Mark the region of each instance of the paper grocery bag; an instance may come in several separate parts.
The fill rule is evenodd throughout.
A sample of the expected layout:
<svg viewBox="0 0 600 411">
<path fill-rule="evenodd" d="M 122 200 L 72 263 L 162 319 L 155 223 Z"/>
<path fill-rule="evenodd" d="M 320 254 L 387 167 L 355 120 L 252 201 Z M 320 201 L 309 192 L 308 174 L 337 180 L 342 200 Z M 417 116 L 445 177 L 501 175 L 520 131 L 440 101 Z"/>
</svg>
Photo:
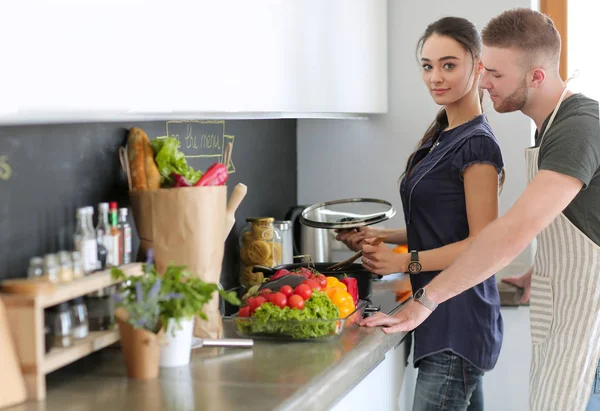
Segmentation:
<svg viewBox="0 0 600 411">
<path fill-rule="evenodd" d="M 207 186 L 205 187 L 186 187 L 154 190 L 150 191 L 131 191 L 130 196 L 134 219 L 140 239 L 140 251 L 144 256 L 149 248 L 153 248 L 155 265 L 159 272 L 164 272 L 168 264 L 185 265 L 189 271 L 204 281 L 210 283 L 219 283 L 224 251 L 223 233 L 225 221 L 227 186 Z M 194 336 L 204 338 L 222 338 L 222 323 L 219 307 L 219 296 L 215 293 L 204 309 L 209 320 L 195 319 Z"/>
</svg>

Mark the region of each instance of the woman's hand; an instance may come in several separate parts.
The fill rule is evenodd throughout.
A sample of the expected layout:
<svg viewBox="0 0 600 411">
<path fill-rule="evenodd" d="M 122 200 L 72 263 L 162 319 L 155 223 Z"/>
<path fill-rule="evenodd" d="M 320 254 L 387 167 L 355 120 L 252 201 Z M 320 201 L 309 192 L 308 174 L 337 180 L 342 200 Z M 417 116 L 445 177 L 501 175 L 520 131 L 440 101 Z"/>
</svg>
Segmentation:
<svg viewBox="0 0 600 411">
<path fill-rule="evenodd" d="M 336 239 L 342 242 L 351 250 L 355 252 L 361 250 L 363 243 L 366 238 L 374 237 L 377 230 L 366 227 L 362 227 L 357 231 L 356 229 L 348 230 L 336 230 L 338 234 L 336 235 Z"/>
<path fill-rule="evenodd" d="M 382 243 L 375 245 L 370 244 L 374 239 L 365 239 L 362 243 L 363 256 L 362 259 L 362 265 L 369 271 L 374 274 L 385 275 L 400 272 L 406 272 L 409 258 L 408 259 L 409 254 L 398 254 L 393 252 L 391 248 Z"/>
</svg>

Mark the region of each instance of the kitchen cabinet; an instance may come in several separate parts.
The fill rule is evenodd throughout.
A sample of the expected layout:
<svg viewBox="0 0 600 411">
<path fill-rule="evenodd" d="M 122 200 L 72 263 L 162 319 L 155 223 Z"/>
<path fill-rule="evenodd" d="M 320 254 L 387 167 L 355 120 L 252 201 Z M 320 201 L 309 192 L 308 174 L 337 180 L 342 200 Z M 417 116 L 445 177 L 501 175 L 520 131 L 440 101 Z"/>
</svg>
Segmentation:
<svg viewBox="0 0 600 411">
<path fill-rule="evenodd" d="M 0 66 L 0 85 L 4 93 L 0 106 L 0 124 L 168 119 L 338 117 L 387 112 L 387 0 L 273 0 L 175 1 L 168 4 L 135 0 L 94 0 L 82 3 L 65 0 L 49 3 L 23 0 L 0 6 L 6 21 L 0 28 L 0 36 L 11 41 L 3 42 L 1 51 L 10 63 Z"/>
<path fill-rule="evenodd" d="M 404 383 L 404 378 L 406 367 L 406 361 L 410 348 L 410 344 L 406 343 L 402 343 L 386 353 L 384 359 L 370 372 L 346 395 L 329 410 L 334 411 L 362 410 L 369 409 L 385 411 L 395 411 L 404 410 L 404 401 L 401 401 L 401 394 Z"/>
</svg>

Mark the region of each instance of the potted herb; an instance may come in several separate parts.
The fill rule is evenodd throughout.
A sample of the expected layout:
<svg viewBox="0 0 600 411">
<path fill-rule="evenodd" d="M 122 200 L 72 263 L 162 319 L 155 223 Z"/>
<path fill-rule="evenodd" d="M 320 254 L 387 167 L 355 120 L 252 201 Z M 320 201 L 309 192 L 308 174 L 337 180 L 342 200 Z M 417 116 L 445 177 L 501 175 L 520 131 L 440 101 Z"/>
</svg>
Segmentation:
<svg viewBox="0 0 600 411">
<path fill-rule="evenodd" d="M 206 314 L 202 311 L 204 307 L 212 298 L 216 291 L 224 299 L 234 305 L 239 305 L 240 302 L 234 292 L 223 292 L 217 284 L 205 282 L 187 272 L 185 266 L 177 266 L 170 264 L 163 275 L 162 291 L 166 295 L 177 295 L 181 298 L 164 299 L 159 302 L 161 322 L 166 325 L 166 331 L 161 352 L 160 367 L 172 367 L 186 365 L 190 360 L 195 316 L 206 319 Z"/>
<path fill-rule="evenodd" d="M 179 299 L 180 296 L 173 294 L 169 295 L 164 293 L 162 289 L 162 280 L 153 271 L 146 271 L 141 277 L 128 277 L 119 269 L 113 267 L 112 274 L 115 279 L 127 280 L 122 286 L 119 293 L 115 295 L 118 305 L 116 316 L 120 334 L 121 345 L 125 360 L 128 377 L 145 380 L 157 378 L 159 371 L 160 349 L 161 338 L 164 333 L 163 326 L 160 317 L 160 303 L 172 299 Z"/>
</svg>

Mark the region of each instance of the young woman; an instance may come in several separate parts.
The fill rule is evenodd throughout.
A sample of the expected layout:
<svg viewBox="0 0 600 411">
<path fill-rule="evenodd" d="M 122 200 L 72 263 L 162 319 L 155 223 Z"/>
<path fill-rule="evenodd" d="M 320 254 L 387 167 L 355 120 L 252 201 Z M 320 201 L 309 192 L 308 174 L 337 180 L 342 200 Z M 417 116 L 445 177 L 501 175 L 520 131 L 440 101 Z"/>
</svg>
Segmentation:
<svg viewBox="0 0 600 411">
<path fill-rule="evenodd" d="M 498 192 L 504 176 L 502 155 L 496 139 L 482 111 L 480 91 L 478 85 L 483 68 L 479 58 L 481 51 L 481 38 L 475 26 L 466 19 L 447 17 L 430 24 L 418 43 L 423 80 L 434 101 L 443 107 L 421 140 L 416 151 L 409 158 L 399 187 L 407 229 L 392 230 L 364 229 L 358 232 L 340 232 L 337 237 L 353 250 L 363 249 L 363 265 L 372 272 L 382 275 L 399 272 L 410 273 L 411 285 L 417 301 L 418 291 L 449 265 L 483 228 L 498 217 Z M 484 373 L 494 367 L 501 348 L 503 328 L 498 291 L 494 276 L 439 306 L 414 333 L 414 363 L 419 368 L 413 410 L 483 410 L 482 378 Z M 384 235 L 387 243 L 409 245 L 410 254 L 395 254 L 386 244 L 370 245 L 371 238 Z M 381 313 L 362 321 L 361 325 L 368 326 L 393 318 Z"/>
</svg>

